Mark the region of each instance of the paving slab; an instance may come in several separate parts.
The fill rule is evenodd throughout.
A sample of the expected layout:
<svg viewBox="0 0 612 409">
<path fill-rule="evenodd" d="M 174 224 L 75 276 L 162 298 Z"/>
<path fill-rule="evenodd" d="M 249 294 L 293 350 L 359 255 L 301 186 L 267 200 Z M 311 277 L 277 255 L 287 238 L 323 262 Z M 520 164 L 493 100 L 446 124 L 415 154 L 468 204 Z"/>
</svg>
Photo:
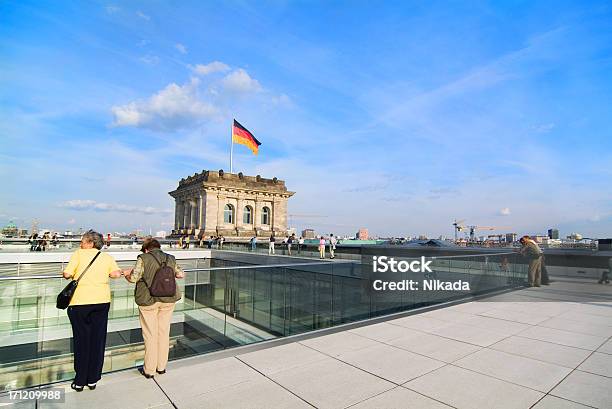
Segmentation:
<svg viewBox="0 0 612 409">
<path fill-rule="evenodd" d="M 595 352 L 584 361 L 578 368 L 580 370 L 612 378 L 612 355 L 608 354 Z"/>
<path fill-rule="evenodd" d="M 596 351 L 602 353 L 612 354 L 612 339 L 610 340 L 609 340 Z"/>
<path fill-rule="evenodd" d="M 549 315 L 545 315 L 536 313 L 515 310 L 506 308 L 495 308 L 482 313 L 479 315 L 500 319 L 526 324 L 535 325 L 539 323 L 547 320 L 551 318 Z"/>
<path fill-rule="evenodd" d="M 552 395 L 590 406 L 603 409 L 609 409 L 612 405 L 612 379 L 605 377 L 576 370 L 573 372 L 549 393 Z"/>
<path fill-rule="evenodd" d="M 597 349 L 605 342 L 607 338 L 599 336 L 590 335 L 556 329 L 537 326 L 535 327 L 531 327 L 518 334 L 519 336 L 528 338 L 535 339 L 588 350 L 593 351 Z"/>
<path fill-rule="evenodd" d="M 612 317 L 611 313 L 606 315 L 595 314 L 591 312 L 587 313 L 573 310 L 563 313 L 557 317 L 560 318 L 571 320 L 579 322 L 605 326 L 610 324 Z"/>
<path fill-rule="evenodd" d="M 448 326 L 431 331 L 432 334 L 484 347 L 491 345 L 507 337 L 507 335 L 485 329 L 463 324 L 453 324 Z"/>
<path fill-rule="evenodd" d="M 474 316 L 461 322 L 463 324 L 477 327 L 495 332 L 507 336 L 514 335 L 530 327 L 528 324 L 521 323 L 500 319 L 482 316 Z"/>
<path fill-rule="evenodd" d="M 387 322 L 390 324 L 400 326 L 418 331 L 430 332 L 447 326 L 451 324 L 447 321 L 440 320 L 432 317 L 426 317 L 419 315 L 414 315 L 406 317 L 389 321 Z"/>
<path fill-rule="evenodd" d="M 400 348 L 433 358 L 444 362 L 451 363 L 457 360 L 475 352 L 481 349 L 481 347 L 431 334 L 423 333 L 412 336 L 395 339 L 388 342 L 390 344 Z"/>
<path fill-rule="evenodd" d="M 550 390 L 572 371 L 572 369 L 528 358 L 490 349 L 483 349 L 477 352 L 459 360 L 453 365 L 455 365 L 487 375 L 523 386 L 545 392 Z"/>
<path fill-rule="evenodd" d="M 179 409 L 233 409 L 237 408 L 246 409 L 288 409 L 311 408 L 313 407 L 288 391 L 270 380 L 262 376 L 258 379 L 244 382 L 211 392 L 195 396 L 185 399 L 180 399 L 175 403 Z"/>
<path fill-rule="evenodd" d="M 70 382 L 59 386 L 65 388 L 65 403 L 55 403 L 42 401 L 38 403 L 38 408 L 45 409 L 107 409 L 111 408 L 132 409 L 139 409 L 165 405 L 170 402 L 153 380 L 146 379 L 135 370 L 121 372 L 104 376 L 93 391 L 86 388 L 82 393 L 70 389 Z"/>
<path fill-rule="evenodd" d="M 273 380 L 318 408 L 342 408 L 358 403 L 368 398 L 393 388 L 397 385 L 370 374 L 334 359 L 327 359 L 269 375 Z"/>
<path fill-rule="evenodd" d="M 589 356 L 592 352 L 588 350 L 566 346 L 562 345 L 519 336 L 512 336 L 490 346 L 491 349 L 510 353 L 574 369 Z"/>
<path fill-rule="evenodd" d="M 443 362 L 420 355 L 414 353 L 406 350 L 383 344 L 379 344 L 368 348 L 339 355 L 338 359 L 397 384 L 401 384 L 424 374 L 445 365 Z"/>
<path fill-rule="evenodd" d="M 597 324 L 590 322 L 584 322 L 558 317 L 554 317 L 540 323 L 537 325 L 544 327 L 559 329 L 567 331 L 579 333 L 604 337 L 608 337 L 612 336 L 612 326 Z M 610 318 L 608 324 L 612 323 L 612 318 Z"/>
<path fill-rule="evenodd" d="M 154 377 L 157 382 L 173 401 L 179 400 L 224 388 L 235 384 L 258 379 L 262 376 L 234 357 L 230 357 L 217 360 L 205 362 L 198 362 L 198 360 L 191 360 L 188 365 L 177 368 L 169 364 L 168 373 Z"/>
<path fill-rule="evenodd" d="M 459 409 L 487 409 L 491 408 L 500 409 L 526 409 L 538 401 L 545 394 L 533 390 L 458 367 L 448 365 L 407 383 L 404 386 L 410 389 Z"/>
<path fill-rule="evenodd" d="M 378 345 L 379 342 L 363 336 L 347 331 L 343 331 L 338 333 L 333 334 L 309 339 L 308 340 L 300 341 L 301 344 L 331 356 L 336 356 L 347 352 L 354 351 L 373 346 Z"/>
<path fill-rule="evenodd" d="M 588 409 L 593 407 L 587 406 L 574 402 L 556 397 L 551 395 L 547 395 L 534 406 L 533 405 L 533 409 Z"/>
<path fill-rule="evenodd" d="M 404 337 L 416 333 L 416 331 L 402 326 L 394 325 L 387 323 L 380 323 L 350 330 L 352 333 L 366 337 L 376 341 L 387 342 L 394 339 Z"/>
<path fill-rule="evenodd" d="M 296 367 L 321 360 L 330 358 L 322 353 L 299 343 L 290 343 L 283 345 L 236 356 L 238 358 L 266 375 Z"/>
<path fill-rule="evenodd" d="M 451 407 L 442 403 L 415 392 L 402 387 L 396 387 L 396 388 L 375 396 L 350 407 L 352 409 L 404 409 L 408 408 L 429 409 L 449 409 Z"/>
</svg>

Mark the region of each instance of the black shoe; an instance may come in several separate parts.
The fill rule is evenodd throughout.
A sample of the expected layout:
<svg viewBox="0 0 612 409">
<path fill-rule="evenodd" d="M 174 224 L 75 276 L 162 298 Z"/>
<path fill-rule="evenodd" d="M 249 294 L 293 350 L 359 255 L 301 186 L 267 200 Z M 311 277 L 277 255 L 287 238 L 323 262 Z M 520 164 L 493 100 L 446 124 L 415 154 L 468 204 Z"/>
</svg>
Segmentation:
<svg viewBox="0 0 612 409">
<path fill-rule="evenodd" d="M 87 387 L 91 390 L 95 390 L 97 385 L 98 384 L 94 383 L 92 384 L 87 384 Z"/>
<path fill-rule="evenodd" d="M 71 385 L 71 389 L 75 390 L 77 392 L 82 392 L 84 390 L 84 386 L 79 386 L 77 385 L 73 382 Z"/>
<path fill-rule="evenodd" d="M 165 369 L 161 371 L 157 370 L 156 369 L 157 374 L 162 375 L 166 373 L 166 370 Z"/>
<path fill-rule="evenodd" d="M 150 379 L 154 377 L 154 375 L 150 375 L 145 373 L 143 368 L 141 367 L 139 367 L 138 370 L 140 373 L 140 374 L 144 376 L 145 378 Z"/>
</svg>

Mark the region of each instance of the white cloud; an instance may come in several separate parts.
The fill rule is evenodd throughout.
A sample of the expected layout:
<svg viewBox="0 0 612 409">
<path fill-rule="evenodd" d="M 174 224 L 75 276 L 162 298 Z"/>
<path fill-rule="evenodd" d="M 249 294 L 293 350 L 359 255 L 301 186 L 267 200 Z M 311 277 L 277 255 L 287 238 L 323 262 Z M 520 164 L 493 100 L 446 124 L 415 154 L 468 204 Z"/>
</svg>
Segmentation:
<svg viewBox="0 0 612 409">
<path fill-rule="evenodd" d="M 112 204 L 94 201 L 95 200 L 83 200 L 77 199 L 75 200 L 69 200 L 58 205 L 61 207 L 79 211 L 88 210 L 92 210 L 102 212 L 115 212 L 132 213 L 155 214 L 169 214 L 174 211 L 167 209 L 159 209 L 148 206 L 145 207 L 121 204 Z M 76 219 L 72 219 L 67 222 L 72 225 Z"/>
<path fill-rule="evenodd" d="M 201 75 L 206 75 L 217 72 L 227 72 L 230 68 L 228 65 L 219 61 L 214 61 L 208 64 L 198 64 L 192 68 L 195 73 Z"/>
<path fill-rule="evenodd" d="M 148 21 L 150 20 L 150 16 L 146 14 L 139 10 L 139 11 L 136 12 L 136 15 L 141 18 Z"/>
<path fill-rule="evenodd" d="M 141 63 L 142 62 L 149 65 L 156 65 L 158 64 L 160 60 L 159 57 L 158 57 L 154 55 L 147 55 L 140 58 Z"/>
<path fill-rule="evenodd" d="M 504 216 L 509 216 L 511 213 L 510 208 L 506 207 L 501 209 L 500 208 L 499 215 Z"/>
<path fill-rule="evenodd" d="M 255 79 L 250 76 L 244 69 L 236 69 L 225 77 L 222 81 L 223 86 L 228 90 L 235 92 L 246 93 L 252 92 L 256 92 L 262 90 L 260 83 Z"/>
<path fill-rule="evenodd" d="M 175 46 L 176 49 L 182 54 L 187 54 L 188 51 L 186 46 L 184 44 L 180 43 L 176 43 Z"/>
<path fill-rule="evenodd" d="M 67 223 L 67 224 L 72 225 L 74 225 L 76 223 L 76 219 L 72 218 L 68 220 Z"/>
<path fill-rule="evenodd" d="M 146 100 L 131 102 L 125 105 L 111 107 L 114 117 L 113 126 L 133 126 L 164 131 L 170 131 L 188 127 L 206 119 L 211 119 L 218 111 L 213 105 L 198 98 L 197 89 L 199 82 L 196 78 L 189 83 L 181 86 L 174 83 L 170 84 L 163 89 Z"/>
</svg>

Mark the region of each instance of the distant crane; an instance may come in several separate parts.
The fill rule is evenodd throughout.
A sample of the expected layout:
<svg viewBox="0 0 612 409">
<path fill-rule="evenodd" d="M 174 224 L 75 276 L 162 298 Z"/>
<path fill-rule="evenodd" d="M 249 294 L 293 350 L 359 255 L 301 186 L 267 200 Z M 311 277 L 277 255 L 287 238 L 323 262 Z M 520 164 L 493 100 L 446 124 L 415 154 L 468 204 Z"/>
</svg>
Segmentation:
<svg viewBox="0 0 612 409">
<path fill-rule="evenodd" d="M 462 231 L 465 227 L 463 224 L 465 221 L 466 220 L 462 220 L 458 221 L 455 219 L 453 224 L 452 224 L 454 227 L 454 235 L 455 241 L 456 243 L 457 239 L 458 232 Z"/>
</svg>

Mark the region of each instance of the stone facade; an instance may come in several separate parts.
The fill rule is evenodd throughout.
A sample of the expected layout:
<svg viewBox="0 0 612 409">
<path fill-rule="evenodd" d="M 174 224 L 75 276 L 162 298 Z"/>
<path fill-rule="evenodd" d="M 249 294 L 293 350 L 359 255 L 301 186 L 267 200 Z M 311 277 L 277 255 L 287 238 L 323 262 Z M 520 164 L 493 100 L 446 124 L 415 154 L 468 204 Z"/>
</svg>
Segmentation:
<svg viewBox="0 0 612 409">
<path fill-rule="evenodd" d="M 246 176 L 241 173 L 233 174 L 220 171 L 204 171 L 180 180 L 178 188 L 169 193 L 175 200 L 175 218 L 173 235 L 188 234 L 202 237 L 221 235 L 228 237 L 268 237 L 273 233 L 278 236 L 287 235 L 287 201 L 294 193 L 287 190 L 285 182 L 276 178 L 268 179 L 258 176 Z"/>
</svg>

